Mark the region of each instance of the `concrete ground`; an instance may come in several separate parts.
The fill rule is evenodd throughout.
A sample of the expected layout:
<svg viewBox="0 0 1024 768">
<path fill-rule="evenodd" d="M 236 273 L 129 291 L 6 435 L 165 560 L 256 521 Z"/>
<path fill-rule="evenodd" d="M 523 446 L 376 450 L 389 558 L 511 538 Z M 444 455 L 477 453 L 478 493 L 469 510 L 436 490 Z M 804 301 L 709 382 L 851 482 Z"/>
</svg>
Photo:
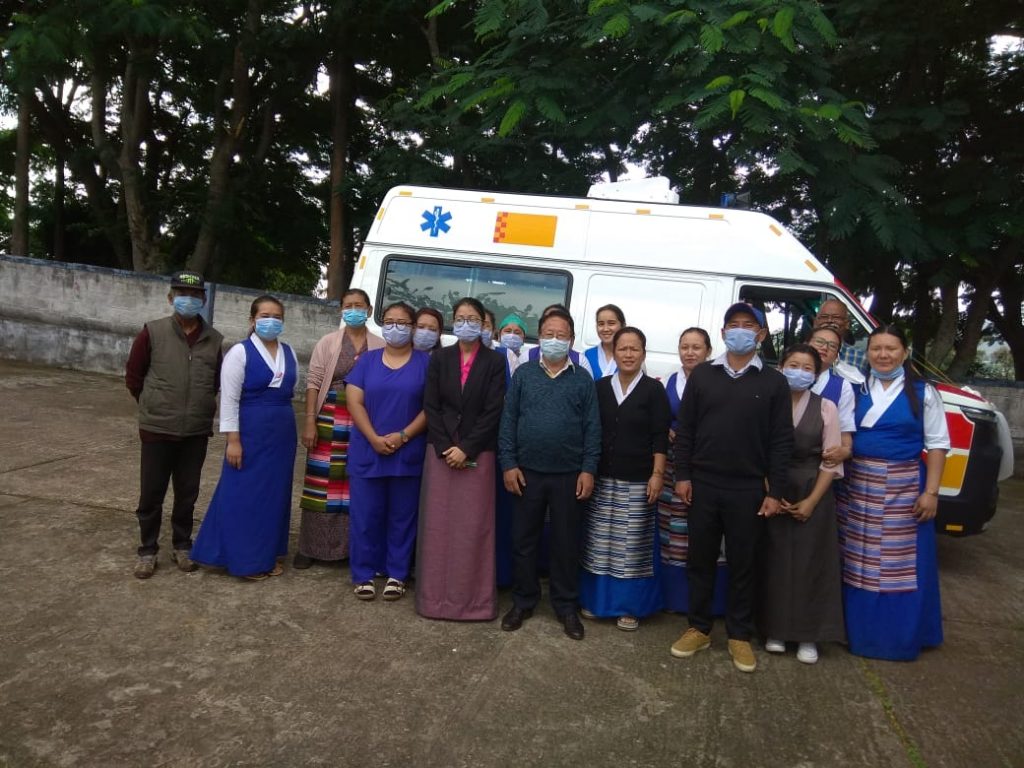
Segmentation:
<svg viewBox="0 0 1024 768">
<path fill-rule="evenodd" d="M 1024 481 L 1006 483 L 999 513 L 987 534 L 962 540 L 939 537 L 946 643 L 910 664 L 855 659 L 840 646 L 827 646 L 815 668 L 758 651 L 758 672 L 743 676 L 728 661 L 722 627 L 715 627 L 713 649 L 688 660 L 672 659 L 667 650 L 685 624 L 681 616 L 659 615 L 631 634 L 589 621 L 584 642 L 566 639 L 547 605 L 517 633 L 501 633 L 497 622 L 467 625 L 417 618 L 412 601 L 360 603 L 351 594 L 343 567 L 317 567 L 255 584 L 212 572 L 178 573 L 167 559 L 167 540 L 156 575 L 146 583 L 133 578 L 138 449 L 134 403 L 116 378 L 0 362 L 0 748 L 0 766 L 723 766 L 1024 766 L 1024 671 Z M 223 443 L 212 442 L 197 514 L 202 514 L 217 479 Z"/>
</svg>

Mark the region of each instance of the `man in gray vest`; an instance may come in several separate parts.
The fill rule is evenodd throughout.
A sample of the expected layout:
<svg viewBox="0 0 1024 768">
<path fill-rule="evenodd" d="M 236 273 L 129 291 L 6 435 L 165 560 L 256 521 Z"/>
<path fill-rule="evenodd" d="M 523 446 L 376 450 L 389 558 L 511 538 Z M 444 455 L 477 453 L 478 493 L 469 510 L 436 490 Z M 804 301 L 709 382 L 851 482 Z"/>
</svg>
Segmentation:
<svg viewBox="0 0 1024 768">
<path fill-rule="evenodd" d="M 194 506 L 198 496 L 202 468 L 205 460 L 219 386 L 223 336 L 211 327 L 199 314 L 206 301 L 205 285 L 201 274 L 181 270 L 173 275 L 168 301 L 173 308 L 172 315 L 147 323 L 135 339 L 126 366 L 126 386 L 139 404 L 139 431 L 141 442 L 141 466 L 140 497 L 136 513 L 139 521 L 141 538 L 134 574 L 139 579 L 150 578 L 156 567 L 163 503 L 169 482 L 173 482 L 174 502 L 171 517 L 173 548 L 171 558 L 181 571 L 194 571 L 196 566 L 190 558 Z"/>
</svg>

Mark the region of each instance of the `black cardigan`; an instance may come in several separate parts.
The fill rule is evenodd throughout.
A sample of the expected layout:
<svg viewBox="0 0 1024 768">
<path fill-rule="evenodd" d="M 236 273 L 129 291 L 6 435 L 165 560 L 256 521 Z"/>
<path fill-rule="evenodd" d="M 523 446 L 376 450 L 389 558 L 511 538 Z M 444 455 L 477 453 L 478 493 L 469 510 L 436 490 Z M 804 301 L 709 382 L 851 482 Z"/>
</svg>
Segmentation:
<svg viewBox="0 0 1024 768">
<path fill-rule="evenodd" d="M 601 423 L 602 449 L 598 472 L 599 475 L 629 482 L 646 482 L 653 474 L 653 454 L 668 452 L 668 434 L 672 416 L 666 391 L 658 381 L 641 373 L 642 379 L 620 405 L 616 402 L 611 380 L 617 373 L 598 380 L 596 384 Z"/>
<path fill-rule="evenodd" d="M 424 409 L 427 419 L 427 440 L 433 447 L 439 459 L 448 448 L 458 445 L 472 461 L 483 451 L 496 451 L 497 436 L 505 393 L 506 362 L 502 354 L 481 346 L 473 362 L 464 388 L 460 384 L 461 366 L 459 344 L 434 350 L 429 364 L 424 399 Z"/>
</svg>

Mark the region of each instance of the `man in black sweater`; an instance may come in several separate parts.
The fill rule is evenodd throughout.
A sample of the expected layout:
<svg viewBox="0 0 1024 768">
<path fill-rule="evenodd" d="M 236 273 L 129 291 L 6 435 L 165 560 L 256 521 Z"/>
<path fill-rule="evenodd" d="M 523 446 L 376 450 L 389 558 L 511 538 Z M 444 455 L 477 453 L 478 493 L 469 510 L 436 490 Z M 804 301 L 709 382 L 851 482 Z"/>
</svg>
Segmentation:
<svg viewBox="0 0 1024 768">
<path fill-rule="evenodd" d="M 729 577 L 726 623 L 730 654 L 737 669 L 752 673 L 757 664 L 750 642 L 753 635 L 754 562 L 763 519 L 777 514 L 793 443 L 791 397 L 786 379 L 775 369 L 765 368 L 755 350 L 768 334 L 762 311 L 740 302 L 726 310 L 722 335 L 727 351 L 712 361 L 696 367 L 687 381 L 679 411 L 675 448 L 676 492 L 688 505 L 689 550 L 687 568 L 689 583 L 689 629 L 672 645 L 671 654 L 684 659 L 709 646 L 712 623 L 712 601 L 717 560 L 724 534 Z"/>
</svg>

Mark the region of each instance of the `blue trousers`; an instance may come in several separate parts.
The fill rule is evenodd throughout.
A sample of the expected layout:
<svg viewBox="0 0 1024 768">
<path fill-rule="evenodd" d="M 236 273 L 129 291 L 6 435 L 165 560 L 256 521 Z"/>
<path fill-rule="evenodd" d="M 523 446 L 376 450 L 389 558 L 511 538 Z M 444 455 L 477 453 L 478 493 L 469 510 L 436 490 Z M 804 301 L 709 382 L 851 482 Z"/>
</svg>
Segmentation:
<svg viewBox="0 0 1024 768">
<path fill-rule="evenodd" d="M 379 573 L 404 582 L 408 580 L 415 542 L 421 480 L 420 476 L 367 478 L 350 477 L 350 563 L 352 582 L 357 585 L 371 580 Z"/>
</svg>

